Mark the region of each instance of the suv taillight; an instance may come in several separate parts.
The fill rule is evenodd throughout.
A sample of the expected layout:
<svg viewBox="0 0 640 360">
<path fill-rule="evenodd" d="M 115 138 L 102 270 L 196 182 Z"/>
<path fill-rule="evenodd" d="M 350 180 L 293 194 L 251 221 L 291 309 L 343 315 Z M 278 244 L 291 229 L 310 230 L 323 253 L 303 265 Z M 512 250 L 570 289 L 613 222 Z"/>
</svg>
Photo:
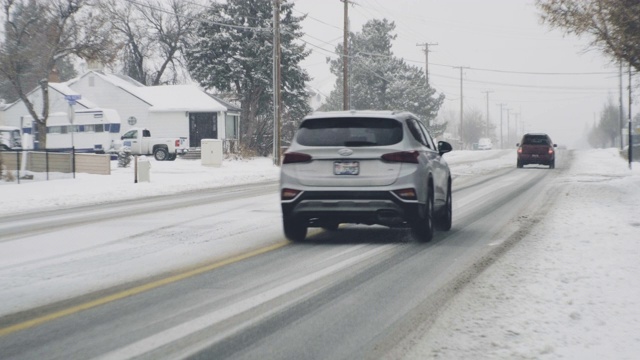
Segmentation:
<svg viewBox="0 0 640 360">
<path fill-rule="evenodd" d="M 382 159 L 386 161 L 393 162 L 416 163 L 418 163 L 419 151 L 403 151 L 401 152 L 388 153 L 381 156 Z"/>
<path fill-rule="evenodd" d="M 398 196 L 403 199 L 408 200 L 417 200 L 417 196 L 416 192 L 414 188 L 405 188 L 407 189 L 394 190 L 393 192 Z"/>
<path fill-rule="evenodd" d="M 548 154 L 551 155 L 554 153 L 554 149 L 551 147 L 549 147 Z"/>
<path fill-rule="evenodd" d="M 301 191 L 299 190 L 284 188 L 281 192 L 281 200 L 290 200 L 296 197 Z"/>
<path fill-rule="evenodd" d="M 517 150 L 517 153 L 520 154 L 523 152 L 522 146 L 521 148 L 520 146 Z"/>
<path fill-rule="evenodd" d="M 312 157 L 310 155 L 301 153 L 292 152 L 290 153 L 285 153 L 284 155 L 283 162 L 281 163 L 285 164 L 296 163 L 307 162 L 311 161 Z"/>
</svg>

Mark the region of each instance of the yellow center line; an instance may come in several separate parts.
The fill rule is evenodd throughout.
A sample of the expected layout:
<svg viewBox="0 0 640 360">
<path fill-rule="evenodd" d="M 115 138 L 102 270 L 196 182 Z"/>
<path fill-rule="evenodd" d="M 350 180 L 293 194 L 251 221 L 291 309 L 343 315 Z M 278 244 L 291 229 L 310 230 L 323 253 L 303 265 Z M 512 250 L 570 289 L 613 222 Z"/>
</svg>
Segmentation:
<svg viewBox="0 0 640 360">
<path fill-rule="evenodd" d="M 211 264 L 200 267 L 178 274 L 142 285 L 91 301 L 23 322 L 4 328 L 0 328 L 0 336 L 4 336 L 54 320 L 63 317 L 85 310 L 99 306 L 134 295 L 138 294 L 191 277 L 237 262 L 262 254 L 269 252 L 290 244 L 289 242 L 281 242 L 276 244 Z"/>
</svg>

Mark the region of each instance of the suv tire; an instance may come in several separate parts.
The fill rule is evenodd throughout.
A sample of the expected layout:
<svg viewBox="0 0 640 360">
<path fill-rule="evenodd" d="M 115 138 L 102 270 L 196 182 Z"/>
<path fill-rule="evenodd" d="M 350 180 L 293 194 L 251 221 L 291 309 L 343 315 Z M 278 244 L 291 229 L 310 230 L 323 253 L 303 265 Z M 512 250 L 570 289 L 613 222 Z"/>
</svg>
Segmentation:
<svg viewBox="0 0 640 360">
<path fill-rule="evenodd" d="M 283 226 L 285 237 L 289 240 L 293 242 L 297 242 L 301 241 L 305 239 L 307 234 L 307 226 L 302 223 L 294 218 L 287 216 L 283 216 Z"/>
<path fill-rule="evenodd" d="M 434 215 L 433 192 L 434 191 L 430 190 L 428 196 L 428 198 L 424 206 L 422 207 L 423 211 L 418 211 L 416 219 L 412 225 L 412 231 L 414 236 L 417 241 L 422 242 L 427 242 L 431 241 L 433 237 L 434 227 Z"/>
<path fill-rule="evenodd" d="M 438 230 L 447 231 L 451 230 L 452 222 L 452 201 L 451 186 L 450 182 L 446 197 L 446 202 L 444 206 L 440 211 L 438 215 L 437 224 Z"/>
</svg>

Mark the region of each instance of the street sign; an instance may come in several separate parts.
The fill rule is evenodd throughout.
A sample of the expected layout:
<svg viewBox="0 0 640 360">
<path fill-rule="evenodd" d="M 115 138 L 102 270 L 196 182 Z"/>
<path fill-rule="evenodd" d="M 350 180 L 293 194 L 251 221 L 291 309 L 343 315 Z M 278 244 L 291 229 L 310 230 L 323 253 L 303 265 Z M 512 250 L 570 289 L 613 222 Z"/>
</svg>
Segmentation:
<svg viewBox="0 0 640 360">
<path fill-rule="evenodd" d="M 75 105 L 76 101 L 81 99 L 81 95 L 77 94 L 78 95 L 74 94 L 75 95 L 65 95 L 65 99 L 69 104 L 70 105 Z"/>
</svg>

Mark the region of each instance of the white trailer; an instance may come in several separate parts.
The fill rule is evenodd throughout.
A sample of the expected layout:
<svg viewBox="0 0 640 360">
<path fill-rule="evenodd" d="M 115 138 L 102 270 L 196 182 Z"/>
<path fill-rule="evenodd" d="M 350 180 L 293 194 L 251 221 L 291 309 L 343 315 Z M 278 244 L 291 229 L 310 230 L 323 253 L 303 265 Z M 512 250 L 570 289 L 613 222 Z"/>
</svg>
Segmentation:
<svg viewBox="0 0 640 360">
<path fill-rule="evenodd" d="M 83 109 L 75 111 L 73 120 L 69 120 L 69 114 L 61 112 L 50 114 L 47 120 L 47 149 L 70 149 L 75 146 L 75 152 L 108 153 L 120 139 L 121 120 L 117 111 L 110 109 Z M 38 148 L 36 132 L 37 127 L 30 116 L 26 116 L 23 125 L 23 133 L 32 135 L 30 143 L 23 146 L 33 150 Z"/>
</svg>

